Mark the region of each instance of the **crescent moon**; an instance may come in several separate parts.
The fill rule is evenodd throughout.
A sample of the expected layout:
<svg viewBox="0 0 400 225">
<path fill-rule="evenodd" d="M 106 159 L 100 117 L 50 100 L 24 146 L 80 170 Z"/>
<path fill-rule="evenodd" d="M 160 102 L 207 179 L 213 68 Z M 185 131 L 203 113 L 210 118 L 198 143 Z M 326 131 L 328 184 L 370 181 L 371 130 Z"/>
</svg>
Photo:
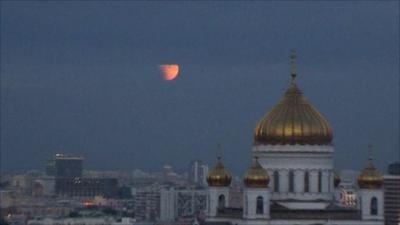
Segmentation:
<svg viewBox="0 0 400 225">
<path fill-rule="evenodd" d="M 159 67 L 162 73 L 164 80 L 170 81 L 176 79 L 179 73 L 179 65 L 177 64 L 162 64 L 164 65 L 160 65 Z"/>
</svg>

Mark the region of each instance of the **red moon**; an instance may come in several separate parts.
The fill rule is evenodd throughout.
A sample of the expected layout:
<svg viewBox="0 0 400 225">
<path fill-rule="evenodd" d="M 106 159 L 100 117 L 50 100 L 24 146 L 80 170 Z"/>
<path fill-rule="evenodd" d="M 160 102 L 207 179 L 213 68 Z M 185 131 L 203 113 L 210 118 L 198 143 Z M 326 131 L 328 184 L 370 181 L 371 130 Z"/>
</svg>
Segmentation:
<svg viewBox="0 0 400 225">
<path fill-rule="evenodd" d="M 179 65 L 177 64 L 162 64 L 164 65 L 160 65 L 159 67 L 163 75 L 163 78 L 168 81 L 176 79 L 179 73 Z"/>
</svg>

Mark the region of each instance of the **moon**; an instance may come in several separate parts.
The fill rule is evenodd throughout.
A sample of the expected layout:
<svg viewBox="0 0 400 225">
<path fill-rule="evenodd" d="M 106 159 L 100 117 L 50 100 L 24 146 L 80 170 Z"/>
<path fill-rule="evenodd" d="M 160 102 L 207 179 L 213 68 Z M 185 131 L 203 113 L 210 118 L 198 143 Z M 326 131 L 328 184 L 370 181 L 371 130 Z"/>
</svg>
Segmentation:
<svg viewBox="0 0 400 225">
<path fill-rule="evenodd" d="M 162 73 L 164 80 L 170 81 L 176 79 L 179 73 L 179 65 L 177 64 L 162 64 L 164 65 L 160 65 L 159 67 Z"/>
</svg>

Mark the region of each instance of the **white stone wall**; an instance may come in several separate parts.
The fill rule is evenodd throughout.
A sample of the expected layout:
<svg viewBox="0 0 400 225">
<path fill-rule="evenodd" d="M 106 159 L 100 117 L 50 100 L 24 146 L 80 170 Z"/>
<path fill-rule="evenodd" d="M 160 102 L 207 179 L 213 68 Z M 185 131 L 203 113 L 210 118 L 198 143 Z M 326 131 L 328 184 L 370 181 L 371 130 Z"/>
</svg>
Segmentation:
<svg viewBox="0 0 400 225">
<path fill-rule="evenodd" d="M 363 220 L 383 220 L 384 214 L 384 201 L 383 190 L 379 189 L 361 189 L 359 193 L 360 193 L 360 197 L 359 201 Z M 374 197 L 378 198 L 377 199 L 378 209 L 377 215 L 372 215 L 370 214 L 371 206 L 371 199 Z"/>
<path fill-rule="evenodd" d="M 243 217 L 247 219 L 269 219 L 270 217 L 270 190 L 266 188 L 245 188 L 244 191 L 244 200 L 243 213 Z M 258 214 L 256 213 L 257 203 L 257 199 L 260 195 L 263 199 L 263 212 L 262 214 Z"/>
<path fill-rule="evenodd" d="M 225 197 L 225 206 L 228 207 L 229 207 L 229 198 L 230 200 L 229 191 L 229 187 L 209 187 L 208 190 L 207 209 L 207 213 L 209 217 L 215 217 L 217 213 L 219 197 L 220 195 L 224 195 Z"/>
<path fill-rule="evenodd" d="M 333 185 L 333 156 L 334 150 L 333 146 L 327 145 L 322 146 L 314 145 L 257 145 L 253 147 L 253 155 L 258 156 L 260 164 L 266 169 L 271 179 L 270 185 L 272 192 L 271 200 L 277 200 L 292 199 L 309 201 L 322 199 L 328 201 L 333 199 L 333 194 L 334 190 Z M 289 192 L 289 171 L 294 171 L 294 192 Z M 273 175 L 274 171 L 278 171 L 279 175 L 279 192 L 274 192 L 274 185 L 275 183 Z M 309 191 L 305 193 L 305 175 L 307 171 L 309 175 Z M 321 189 L 319 189 L 319 173 L 321 173 Z"/>
</svg>

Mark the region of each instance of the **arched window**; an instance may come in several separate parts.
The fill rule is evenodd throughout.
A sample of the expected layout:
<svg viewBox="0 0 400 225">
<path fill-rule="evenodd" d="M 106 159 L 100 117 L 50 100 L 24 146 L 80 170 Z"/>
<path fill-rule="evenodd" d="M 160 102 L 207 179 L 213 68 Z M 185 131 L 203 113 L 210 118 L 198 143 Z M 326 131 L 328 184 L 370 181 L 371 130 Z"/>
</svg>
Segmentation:
<svg viewBox="0 0 400 225">
<path fill-rule="evenodd" d="M 294 173 L 291 169 L 291 171 L 289 171 L 289 192 L 294 192 Z"/>
<path fill-rule="evenodd" d="M 309 192 L 309 173 L 310 172 L 306 171 L 304 177 L 304 192 Z"/>
<path fill-rule="evenodd" d="M 279 175 L 278 171 L 274 171 L 273 175 L 274 179 L 274 190 L 275 192 L 279 192 Z"/>
<path fill-rule="evenodd" d="M 218 208 L 224 208 L 225 206 L 225 196 L 222 194 L 221 194 L 218 199 Z"/>
<path fill-rule="evenodd" d="M 263 198 L 262 196 L 258 196 L 256 202 L 256 214 L 263 214 L 264 209 Z"/>
<path fill-rule="evenodd" d="M 374 197 L 371 199 L 370 208 L 370 214 L 373 215 L 377 215 L 378 213 L 378 202 L 376 197 Z"/>
<path fill-rule="evenodd" d="M 322 192 L 322 173 L 320 170 L 318 173 L 318 192 Z"/>
</svg>

